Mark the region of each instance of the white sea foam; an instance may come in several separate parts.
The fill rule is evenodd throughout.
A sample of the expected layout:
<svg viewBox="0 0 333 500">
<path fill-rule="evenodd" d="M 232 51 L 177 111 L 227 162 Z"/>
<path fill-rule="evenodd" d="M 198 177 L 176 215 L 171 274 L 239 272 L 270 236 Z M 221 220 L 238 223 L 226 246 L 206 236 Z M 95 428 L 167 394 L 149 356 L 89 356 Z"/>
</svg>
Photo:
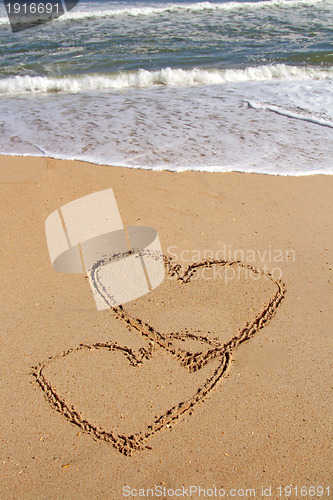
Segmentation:
<svg viewBox="0 0 333 500">
<path fill-rule="evenodd" d="M 317 173 L 333 173 L 332 160 L 332 127 L 318 126 L 318 118 L 327 117 L 333 122 L 333 103 L 330 99 L 330 81 L 315 81 L 306 82 L 292 81 L 288 82 L 274 81 L 266 83 L 254 82 L 206 87 L 159 87 L 152 89 L 134 89 L 129 92 L 104 92 L 102 98 L 100 92 L 52 95 L 29 94 L 16 98 L 3 96 L 0 100 L 0 114 L 3 127 L 0 136 L 0 151 L 15 154 L 43 155 L 61 158 L 70 158 L 102 164 L 152 169 L 228 171 L 232 170 L 285 175 L 302 175 Z M 244 104 L 245 95 L 248 103 L 280 112 L 258 111 Z M 306 118 L 313 117 L 317 120 L 291 119 L 291 112 L 301 118 L 301 111 Z"/>
<path fill-rule="evenodd" d="M 32 93 L 47 93 L 58 92 L 77 93 L 81 92 L 108 89 L 147 88 L 154 86 L 176 86 L 217 85 L 231 83 L 266 81 L 323 80 L 333 78 L 333 68 L 322 69 L 311 67 L 298 67 L 278 64 L 241 69 L 209 70 L 196 69 L 188 70 L 167 68 L 157 71 L 140 70 L 135 72 L 122 72 L 109 75 L 86 75 L 77 77 L 71 76 L 57 78 L 41 76 L 16 76 L 0 80 L 0 95 L 14 95 Z"/>
<path fill-rule="evenodd" d="M 319 125 L 328 127 L 333 128 L 333 121 L 328 117 L 316 116 L 313 114 L 308 112 L 307 110 L 291 109 L 281 106 L 274 105 L 269 103 L 265 103 L 252 101 L 243 100 L 253 109 L 258 109 L 267 110 L 291 118 L 298 119 L 310 122 Z"/>
<path fill-rule="evenodd" d="M 232 1 L 221 4 L 208 1 L 190 4 L 170 4 L 160 7 L 147 6 L 145 7 L 129 7 L 118 9 L 109 9 L 94 11 L 90 10 L 86 11 L 72 11 L 66 14 L 62 17 L 58 19 L 59 21 L 70 20 L 77 20 L 90 18 L 124 16 L 149 16 L 172 13 L 212 11 L 250 10 L 256 10 L 264 8 L 292 8 L 302 6 L 309 6 L 324 3 L 332 3 L 332 0 L 263 0 L 258 2 L 240 2 Z"/>
</svg>

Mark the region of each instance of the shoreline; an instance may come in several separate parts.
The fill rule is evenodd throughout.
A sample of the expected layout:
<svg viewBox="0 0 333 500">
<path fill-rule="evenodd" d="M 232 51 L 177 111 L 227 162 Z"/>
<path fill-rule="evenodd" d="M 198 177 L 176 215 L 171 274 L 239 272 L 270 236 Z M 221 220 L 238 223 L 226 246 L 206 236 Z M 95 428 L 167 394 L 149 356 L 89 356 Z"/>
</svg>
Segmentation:
<svg viewBox="0 0 333 500">
<path fill-rule="evenodd" d="M 328 488 L 331 475 L 329 433 L 332 311 L 329 306 L 332 278 L 333 179 L 331 175 L 290 176 L 188 171 L 178 173 L 96 165 L 81 161 L 0 155 L 0 170 L 2 223 L 1 234 L 1 257 L 4 264 L 1 277 L 3 323 L 0 362 L 3 375 L 1 388 L 2 490 L 6 498 L 83 498 L 121 498 L 125 487 L 135 490 L 159 487 L 169 489 L 198 487 L 224 490 L 254 488 L 258 497 L 262 487 L 271 489 L 272 497 L 279 497 L 279 488 L 289 484 Z M 169 335 L 173 344 L 197 352 L 197 343 L 228 342 L 267 308 L 277 291 L 269 277 L 275 267 L 280 269 L 286 292 L 265 324 L 233 352 L 227 369 L 217 381 L 208 377 L 218 368 L 218 357 L 192 374 L 160 348 L 136 367 L 127 363 L 118 346 L 124 346 L 137 357 L 150 347 L 133 322 L 129 328 L 108 310 L 97 312 L 85 275 L 58 273 L 52 268 L 46 244 L 44 223 L 47 216 L 69 201 L 112 187 L 124 226 L 147 226 L 157 229 L 163 252 L 186 269 L 188 259 L 201 262 L 210 250 L 213 258 L 220 249 L 243 252 L 244 264 L 266 272 L 259 281 L 212 267 L 188 283 L 168 278 L 150 294 L 122 306 L 131 318 L 139 318 L 162 335 Z M 45 373 L 59 399 L 79 410 L 81 425 L 85 418 L 95 428 L 127 434 L 143 430 L 154 418 L 164 414 L 170 406 L 190 400 L 206 380 L 214 380 L 214 388 L 191 410 L 179 415 L 142 441 L 150 447 L 126 456 L 99 435 L 95 437 L 52 407 L 31 373 L 51 359 Z M 111 342 L 114 350 L 106 350 Z"/>
<path fill-rule="evenodd" d="M 296 173 L 285 173 L 267 172 L 236 170 L 217 170 L 221 167 L 181 167 L 178 170 L 162 167 L 138 166 L 106 164 L 102 162 L 97 162 L 94 160 L 61 157 L 44 155 L 34 155 L 29 153 L 25 154 L 0 152 L 0 157 L 11 158 L 9 157 L 20 158 L 38 158 L 48 160 L 67 161 L 85 164 L 89 164 L 93 166 L 101 166 L 107 168 L 119 168 L 123 169 L 156 172 L 172 172 L 174 173 L 195 172 L 211 174 L 248 174 L 277 177 L 303 177 L 320 176 L 325 175 L 329 176 L 333 175 L 333 172 L 311 171 Z"/>
</svg>

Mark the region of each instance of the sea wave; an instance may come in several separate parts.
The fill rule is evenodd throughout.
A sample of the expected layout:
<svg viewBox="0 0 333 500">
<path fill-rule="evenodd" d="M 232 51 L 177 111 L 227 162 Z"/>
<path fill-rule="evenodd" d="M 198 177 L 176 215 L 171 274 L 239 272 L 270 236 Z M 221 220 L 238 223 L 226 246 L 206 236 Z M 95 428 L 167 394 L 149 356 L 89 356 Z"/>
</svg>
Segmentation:
<svg viewBox="0 0 333 500">
<path fill-rule="evenodd" d="M 262 0 L 258 2 L 240 2 L 232 1 L 224 3 L 216 3 L 207 1 L 203 2 L 188 4 L 170 4 L 159 7 L 126 7 L 119 9 L 89 10 L 76 10 L 68 12 L 55 20 L 57 22 L 61 22 L 71 20 L 80 20 L 98 18 L 103 18 L 121 16 L 129 16 L 133 17 L 146 16 L 151 16 L 170 13 L 175 13 L 211 11 L 253 10 L 265 8 L 284 8 L 288 9 L 303 6 L 311 6 L 321 4 L 333 4 L 332 0 Z M 9 23 L 7 17 L 0 17 L 0 25 Z"/>
<path fill-rule="evenodd" d="M 66 13 L 63 17 L 59 18 L 60 21 L 69 20 L 77 20 L 90 18 L 124 16 L 147 16 L 158 15 L 166 13 L 177 13 L 190 12 L 215 11 L 246 10 L 248 9 L 255 10 L 265 8 L 279 7 L 286 8 L 314 5 L 324 3 L 332 3 L 332 0 L 262 0 L 258 2 L 240 2 L 232 1 L 224 3 L 203 2 L 188 4 L 171 4 L 161 7 L 130 7 L 119 9 L 111 9 L 96 11 L 82 11 Z"/>
<path fill-rule="evenodd" d="M 333 68 L 324 69 L 312 67 L 300 67 L 278 64 L 240 69 L 210 70 L 194 69 L 190 70 L 166 68 L 158 71 L 139 70 L 134 72 L 123 72 L 106 75 L 92 75 L 57 77 L 35 76 L 18 76 L 0 79 L 0 95 L 14 95 L 32 93 L 42 93 L 63 92 L 74 93 L 98 90 L 136 88 L 147 88 L 155 86 L 179 86 L 212 85 L 256 81 L 283 81 L 306 80 L 323 80 L 333 78 Z"/>
</svg>

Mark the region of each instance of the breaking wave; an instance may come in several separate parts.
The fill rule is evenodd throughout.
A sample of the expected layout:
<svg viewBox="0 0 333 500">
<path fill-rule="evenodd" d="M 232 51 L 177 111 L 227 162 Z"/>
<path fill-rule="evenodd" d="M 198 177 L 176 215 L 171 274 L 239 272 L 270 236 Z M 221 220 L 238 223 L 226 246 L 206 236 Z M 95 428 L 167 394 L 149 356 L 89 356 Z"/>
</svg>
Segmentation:
<svg viewBox="0 0 333 500">
<path fill-rule="evenodd" d="M 160 7 L 130 7 L 119 9 L 111 9 L 96 11 L 83 11 L 66 13 L 63 17 L 57 20 L 77 20 L 90 18 L 124 16 L 148 16 L 172 13 L 212 11 L 221 11 L 240 10 L 270 8 L 274 7 L 289 8 L 313 5 L 330 2 L 330 0 L 264 0 L 257 2 L 239 2 L 233 1 L 224 3 L 204 2 L 189 4 L 173 4 Z"/>
<path fill-rule="evenodd" d="M 134 72 L 123 72 L 106 75 L 92 75 L 57 77 L 35 76 L 19 76 L 11 77 L 0 80 L 0 94 L 13 95 L 31 93 L 42 93 L 63 92 L 74 93 L 98 90 L 136 88 L 148 88 L 154 86 L 179 86 L 212 85 L 256 81 L 274 81 L 313 80 L 322 80 L 333 78 L 333 68 L 322 69 L 311 67 L 299 67 L 277 64 L 242 69 L 208 70 L 196 69 L 188 70 L 167 68 L 156 71 L 141 70 Z"/>
</svg>

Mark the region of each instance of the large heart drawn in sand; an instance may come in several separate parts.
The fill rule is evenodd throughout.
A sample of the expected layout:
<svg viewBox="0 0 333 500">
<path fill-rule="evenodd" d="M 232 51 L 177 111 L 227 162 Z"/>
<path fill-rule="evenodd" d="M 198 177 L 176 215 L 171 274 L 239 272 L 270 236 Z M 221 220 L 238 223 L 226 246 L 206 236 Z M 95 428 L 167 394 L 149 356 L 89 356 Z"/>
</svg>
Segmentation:
<svg viewBox="0 0 333 500">
<path fill-rule="evenodd" d="M 69 420 L 94 437 L 110 443 L 123 454 L 130 455 L 136 450 L 149 448 L 147 442 L 150 437 L 193 408 L 202 401 L 224 376 L 230 363 L 232 352 L 242 343 L 247 341 L 269 322 L 285 293 L 284 285 L 269 274 L 240 263 L 221 260 L 200 262 L 191 265 L 183 271 L 179 265 L 174 265 L 169 259 L 165 259 L 167 278 L 164 284 L 147 296 L 111 310 L 112 315 L 123 323 L 133 332 L 142 336 L 146 344 L 137 351 L 112 341 L 87 345 L 83 344 L 51 358 L 35 367 L 34 375 L 50 404 Z M 82 372 L 88 372 L 89 363 L 108 367 L 103 377 L 110 382 L 107 400 L 111 401 L 109 411 L 110 418 L 101 422 L 96 411 L 98 400 L 84 405 L 78 395 L 64 389 L 57 374 L 68 369 L 74 356 Z M 126 417 L 135 411 L 135 423 Z M 71 393 L 71 402 L 65 396 L 66 392 Z"/>
</svg>

